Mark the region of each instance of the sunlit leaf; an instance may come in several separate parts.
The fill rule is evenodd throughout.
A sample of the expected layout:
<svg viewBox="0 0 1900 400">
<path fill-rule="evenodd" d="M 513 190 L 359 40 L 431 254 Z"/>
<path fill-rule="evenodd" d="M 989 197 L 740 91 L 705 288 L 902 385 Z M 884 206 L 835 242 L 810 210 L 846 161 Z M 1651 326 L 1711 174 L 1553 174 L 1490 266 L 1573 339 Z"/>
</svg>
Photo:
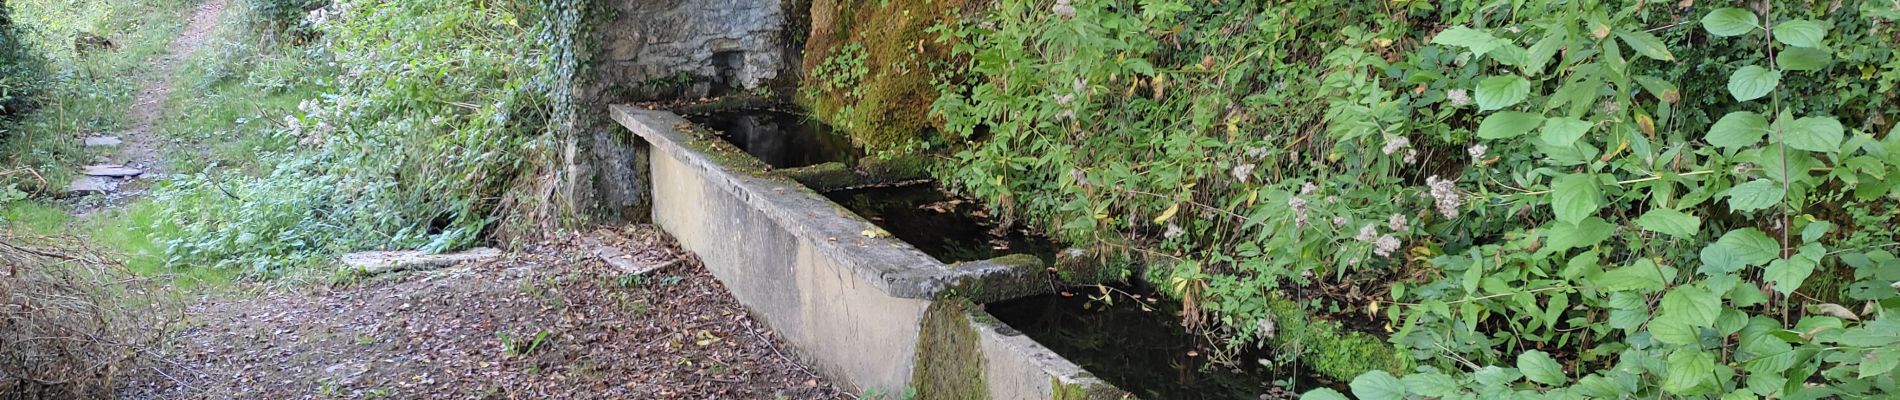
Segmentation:
<svg viewBox="0 0 1900 400">
<path fill-rule="evenodd" d="M 1756 14 L 1744 9 L 1731 7 L 1718 9 L 1711 12 L 1700 21 L 1704 29 L 1711 34 L 1724 37 L 1745 34 L 1761 27 Z"/>
<path fill-rule="evenodd" d="M 1523 102 L 1529 95 L 1531 86 L 1530 81 L 1520 76 L 1510 75 L 1488 77 L 1480 81 L 1477 87 L 1475 99 L 1481 111 L 1499 110 Z"/>
<path fill-rule="evenodd" d="M 1495 113 L 1487 117 L 1481 122 L 1477 133 L 1479 138 L 1488 139 L 1501 139 L 1519 136 L 1529 132 L 1543 123 L 1544 119 L 1542 115 L 1532 113 L 1511 111 Z"/>
<path fill-rule="evenodd" d="M 1709 134 L 1705 138 L 1710 144 L 1727 149 L 1735 149 L 1747 147 L 1758 144 L 1768 132 L 1770 126 L 1765 116 L 1750 111 L 1736 111 L 1725 115 L 1711 126 Z"/>
<path fill-rule="evenodd" d="M 1771 70 L 1755 65 L 1748 65 L 1740 68 L 1730 75 L 1727 85 L 1727 89 L 1734 98 L 1739 101 L 1748 101 L 1758 99 L 1766 96 L 1773 91 L 1780 81 L 1781 75 L 1780 71 Z"/>
<path fill-rule="evenodd" d="M 1820 46 L 1827 33 L 1827 26 L 1819 22 L 1810 20 L 1791 20 L 1778 23 L 1772 29 L 1775 40 L 1784 44 L 1791 46 L 1809 48 L 1816 48 Z"/>
<path fill-rule="evenodd" d="M 1700 223 L 1700 218 L 1668 208 L 1657 208 L 1646 213 L 1635 221 L 1643 229 L 1681 238 L 1693 237 L 1699 229 Z"/>
<path fill-rule="evenodd" d="M 1782 186 L 1772 181 L 1764 179 L 1757 179 L 1731 188 L 1727 193 L 1729 198 L 1728 203 L 1731 209 L 1738 211 L 1754 211 L 1774 206 L 1780 203 L 1786 194 Z"/>
</svg>

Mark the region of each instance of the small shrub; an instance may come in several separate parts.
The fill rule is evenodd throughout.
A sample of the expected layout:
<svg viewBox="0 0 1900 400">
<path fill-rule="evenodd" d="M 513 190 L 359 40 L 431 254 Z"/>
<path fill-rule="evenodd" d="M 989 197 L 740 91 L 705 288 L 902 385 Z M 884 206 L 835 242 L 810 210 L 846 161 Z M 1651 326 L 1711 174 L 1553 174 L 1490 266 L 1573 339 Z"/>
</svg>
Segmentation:
<svg viewBox="0 0 1900 400">
<path fill-rule="evenodd" d="M 145 349 L 157 343 L 175 319 L 167 319 L 167 303 L 147 285 L 104 255 L 69 240 L 19 235 L 0 227 L 0 344 L 0 398 L 110 398 L 116 377 L 135 368 Z"/>
</svg>

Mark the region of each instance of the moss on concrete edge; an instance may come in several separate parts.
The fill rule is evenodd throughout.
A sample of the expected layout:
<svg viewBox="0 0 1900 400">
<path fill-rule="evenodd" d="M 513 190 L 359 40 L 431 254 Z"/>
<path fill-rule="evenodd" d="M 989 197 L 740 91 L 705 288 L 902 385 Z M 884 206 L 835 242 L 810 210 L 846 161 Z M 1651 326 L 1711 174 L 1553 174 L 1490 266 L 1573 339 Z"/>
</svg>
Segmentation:
<svg viewBox="0 0 1900 400">
<path fill-rule="evenodd" d="M 917 388 L 917 399 L 989 399 L 989 388 L 984 376 L 984 357 L 980 345 L 980 334 L 968 319 L 968 310 L 975 306 L 970 302 L 957 300 L 936 301 L 926 310 L 921 323 L 913 372 L 912 385 Z"/>
</svg>

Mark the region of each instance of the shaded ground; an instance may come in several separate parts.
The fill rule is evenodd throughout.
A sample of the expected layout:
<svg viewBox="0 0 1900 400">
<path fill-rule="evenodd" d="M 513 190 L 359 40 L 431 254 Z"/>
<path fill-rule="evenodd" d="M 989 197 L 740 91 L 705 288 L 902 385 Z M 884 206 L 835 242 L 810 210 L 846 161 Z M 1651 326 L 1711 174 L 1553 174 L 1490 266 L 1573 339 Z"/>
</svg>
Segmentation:
<svg viewBox="0 0 1900 400">
<path fill-rule="evenodd" d="M 135 398 L 474 398 L 804 399 L 849 397 L 793 360 L 764 326 L 752 320 L 696 259 L 689 258 L 646 276 L 626 275 L 566 245 L 554 244 L 483 264 L 368 278 L 336 287 L 280 290 L 250 298 L 214 299 L 189 307 L 190 325 L 159 355 L 155 370 L 127 384 L 123 394 Z M 680 256 L 669 240 L 638 240 L 655 234 L 639 228 L 630 232 L 626 251 L 646 260 Z"/>
</svg>

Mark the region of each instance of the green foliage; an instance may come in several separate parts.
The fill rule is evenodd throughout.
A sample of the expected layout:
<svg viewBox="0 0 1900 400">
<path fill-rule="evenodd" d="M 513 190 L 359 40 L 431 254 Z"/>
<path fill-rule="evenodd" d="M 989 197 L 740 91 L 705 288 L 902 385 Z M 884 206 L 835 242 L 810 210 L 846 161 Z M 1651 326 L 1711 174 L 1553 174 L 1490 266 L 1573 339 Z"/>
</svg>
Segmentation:
<svg viewBox="0 0 1900 400">
<path fill-rule="evenodd" d="M 1001 1 L 989 15 L 942 30 L 970 65 L 943 85 L 935 107 L 960 148 L 943 177 L 961 189 L 1072 242 L 1122 248 L 1149 259 L 1147 277 L 1207 312 L 1237 346 L 1255 342 L 1272 298 L 1326 289 L 1337 301 L 1313 308 L 1385 314 L 1392 344 L 1419 360 L 1415 371 L 1365 372 L 1350 386 L 1361 398 L 1592 397 L 1724 396 L 1881 398 L 1897 393 L 1883 349 L 1900 338 L 1893 316 L 1900 265 L 1892 254 L 1897 194 L 1887 176 L 1900 172 L 1900 130 L 1894 123 L 1897 7 L 1886 0 L 1745 8 L 1633 1 L 1341 4 L 1329 2 L 1076 0 L 1059 2 Z"/>
<path fill-rule="evenodd" d="M 71 175 L 71 168 L 91 156 L 77 142 L 78 137 L 107 134 L 124 128 L 131 99 L 142 82 L 118 77 L 133 76 L 161 52 L 180 26 L 187 1 L 175 0 L 153 0 L 118 2 L 91 0 L 48 0 L 10 3 L 11 38 L 17 46 L 0 46 L 0 52 L 29 52 L 42 62 L 30 73 L 0 75 L 0 80 L 38 94 L 33 111 L 0 123 L 0 165 L 13 174 L 0 174 L 0 189 L 11 186 L 20 191 L 45 197 L 64 187 Z M 111 39 L 117 49 L 79 53 L 74 46 L 74 38 L 82 31 Z M 23 173 L 18 168 L 30 169 L 38 173 Z"/>
<path fill-rule="evenodd" d="M 12 20 L 10 7 L 0 2 L 0 141 L 7 138 L 5 120 L 28 111 L 41 90 L 35 83 L 41 77 L 45 75 L 44 66 L 45 60 L 28 41 L 22 28 Z"/>
<path fill-rule="evenodd" d="M 951 43 L 937 41 L 932 29 L 949 23 L 959 15 L 986 2 L 970 0 L 839 0 L 812 3 L 812 21 L 831 21 L 817 27 L 806 42 L 803 65 L 805 77 L 799 100 L 823 119 L 874 151 L 892 152 L 933 148 L 943 141 L 935 134 L 939 123 L 928 110 L 938 94 L 932 80 L 954 60 Z"/>
<path fill-rule="evenodd" d="M 290 85 L 287 93 L 300 93 L 302 84 L 316 84 L 328 93 L 302 102 L 293 117 L 252 122 L 252 129 L 269 125 L 250 148 L 268 169 L 228 171 L 212 168 L 175 179 L 175 184 L 157 191 L 164 222 L 177 225 L 177 234 L 166 238 L 172 262 L 245 266 L 256 272 L 270 272 L 287 265 L 313 263 L 338 252 L 378 248 L 416 248 L 441 252 L 473 244 L 490 228 L 504 191 L 528 170 L 528 161 L 548 147 L 550 121 L 558 105 L 550 100 L 550 54 L 573 55 L 573 42 L 536 40 L 548 33 L 521 21 L 546 21 L 548 17 L 576 13 L 577 2 L 520 2 L 478 3 L 428 0 L 396 2 L 342 1 L 321 10 L 320 39 L 308 50 L 332 59 L 338 70 Z M 257 91 L 266 80 L 248 79 L 243 86 Z"/>
<path fill-rule="evenodd" d="M 252 11 L 250 23 L 266 34 L 300 41 L 312 38 L 320 32 L 318 25 L 323 21 L 312 21 L 311 17 L 323 18 L 323 14 L 312 14 L 313 11 L 321 10 L 331 2 L 330 0 L 247 0 Z"/>
</svg>

